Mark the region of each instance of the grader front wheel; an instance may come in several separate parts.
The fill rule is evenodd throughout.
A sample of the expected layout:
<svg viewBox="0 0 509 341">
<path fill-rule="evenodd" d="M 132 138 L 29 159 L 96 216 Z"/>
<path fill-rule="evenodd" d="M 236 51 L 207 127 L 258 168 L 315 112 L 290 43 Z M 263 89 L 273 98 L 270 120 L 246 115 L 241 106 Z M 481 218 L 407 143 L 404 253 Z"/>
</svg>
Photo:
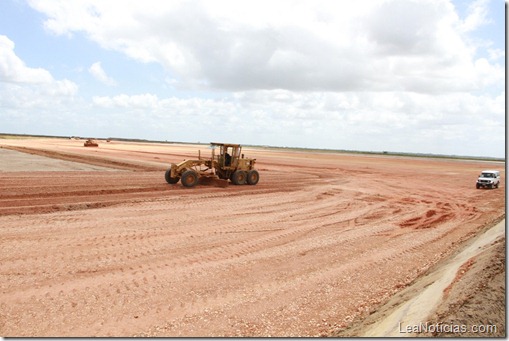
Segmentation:
<svg viewBox="0 0 509 341">
<path fill-rule="evenodd" d="M 178 177 L 175 178 L 171 177 L 171 169 L 168 169 L 165 173 L 165 180 L 170 184 L 175 184 L 181 179 Z"/>
</svg>

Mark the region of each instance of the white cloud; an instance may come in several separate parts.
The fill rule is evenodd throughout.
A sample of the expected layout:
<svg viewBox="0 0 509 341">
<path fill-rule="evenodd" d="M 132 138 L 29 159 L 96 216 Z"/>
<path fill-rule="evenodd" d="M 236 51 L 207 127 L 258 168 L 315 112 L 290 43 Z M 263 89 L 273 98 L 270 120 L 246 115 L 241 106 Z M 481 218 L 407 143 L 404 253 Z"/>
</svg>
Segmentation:
<svg viewBox="0 0 509 341">
<path fill-rule="evenodd" d="M 109 108 L 113 107 L 132 108 L 143 108 L 148 109 L 150 108 L 155 109 L 159 104 L 159 100 L 156 95 L 148 94 L 135 95 L 129 96 L 125 94 L 121 94 L 113 97 L 103 96 L 97 96 L 93 97 L 93 103 L 99 106 Z"/>
<path fill-rule="evenodd" d="M 462 38 L 462 32 L 473 30 L 486 22 L 486 1 L 473 2 L 466 20 L 460 20 L 450 2 L 446 0 L 414 1 L 404 0 L 382 1 L 305 1 L 301 0 L 241 2 L 235 0 L 207 1 L 101 1 L 97 0 L 63 1 L 31 0 L 32 6 L 49 16 L 44 25 L 54 33 L 71 35 L 80 31 L 103 47 L 119 51 L 140 62 L 157 62 L 176 75 L 178 85 L 232 90 L 273 89 L 281 88 L 299 91 L 344 91 L 401 90 L 431 93 L 475 89 L 480 79 L 487 75 L 477 73 L 474 58 L 475 49 Z M 492 67 L 492 72 L 498 72 L 498 68 Z"/>
<path fill-rule="evenodd" d="M 175 140 L 194 141 L 198 140 L 207 141 L 227 136 L 241 143 L 263 144 L 270 139 L 272 145 L 286 145 L 359 150 L 382 150 L 473 155 L 483 155 L 483 144 L 486 131 L 498 141 L 490 151 L 503 156 L 504 113 L 502 93 L 495 98 L 457 93 L 453 94 L 435 95 L 401 92 L 325 93 L 299 93 L 279 89 L 273 90 L 238 92 L 230 96 L 219 99 L 189 98 L 159 98 L 151 94 L 107 96 L 95 97 L 94 102 L 98 109 L 105 108 L 113 115 L 118 115 L 133 124 L 143 116 L 144 125 L 152 124 L 151 133 L 163 140 L 167 135 L 178 136 Z"/>
<path fill-rule="evenodd" d="M 487 8 L 489 0 L 476 0 L 469 5 L 468 10 L 468 14 L 466 18 L 462 21 L 460 27 L 462 31 L 467 32 L 473 31 L 481 26 L 486 24 L 490 22 L 488 18 L 488 8 Z"/>
<path fill-rule="evenodd" d="M 118 84 L 117 83 L 113 78 L 109 77 L 103 69 L 100 62 L 96 62 L 92 64 L 88 70 L 91 75 L 96 79 L 105 84 L 110 86 L 114 86 Z"/>
<path fill-rule="evenodd" d="M 0 34 L 0 109 L 1 132 L 45 134 L 58 134 L 58 130 L 69 126 L 67 119 L 70 115 L 69 110 L 75 101 L 78 90 L 77 84 L 67 79 L 59 80 L 55 79 L 48 70 L 40 67 L 30 67 L 15 52 L 15 43 L 8 37 Z"/>
<path fill-rule="evenodd" d="M 119 52 L 140 63 L 158 63 L 168 71 L 158 79 L 160 88 L 172 90 L 169 96 L 147 84 L 136 84 L 136 88 L 114 88 L 119 93 L 91 94 L 92 101 L 79 107 L 64 101 L 54 106 L 58 112 L 74 111 L 82 113 L 90 136 L 98 135 L 180 140 L 186 141 L 226 139 L 243 143 L 363 150 L 383 150 L 484 155 L 483 144 L 491 140 L 497 147 L 489 152 L 497 156 L 504 156 L 504 52 L 500 47 L 470 36 L 490 21 L 486 1 L 473 1 L 464 18 L 459 17 L 453 4 L 448 0 L 365 0 L 361 1 L 309 0 L 248 1 L 224 0 L 169 1 L 29 0 L 31 7 L 47 16 L 43 26 L 51 33 L 68 37 L 83 35 L 106 50 Z M 76 90 L 76 84 L 66 80 L 56 82 L 47 70 L 27 67 L 14 53 L 12 41 L 4 41 L 0 63 L 0 74 L 13 100 L 44 108 L 44 87 L 22 85 L 37 80 L 56 92 L 48 98 L 56 98 L 57 93 L 69 99 Z M 117 84 L 96 61 L 88 71 L 101 82 L 111 85 Z M 8 102 L 8 95 L 1 93 L 0 100 Z M 485 49 L 487 53 L 479 57 L 480 49 Z"/>
<path fill-rule="evenodd" d="M 3 35 L 0 35 L 0 81 L 21 84 L 35 84 L 50 83 L 54 81 L 52 76 L 48 71 L 41 68 L 31 68 L 25 65 L 25 63 L 15 54 L 14 50 L 15 44 L 7 37 Z"/>
<path fill-rule="evenodd" d="M 73 82 L 67 79 L 61 80 L 55 80 L 48 70 L 41 68 L 32 68 L 26 65 L 24 61 L 15 54 L 14 50 L 15 44 L 7 36 L 0 35 L 0 104 L 8 106 L 29 106 L 35 103 L 50 103 L 54 100 L 59 102 L 63 96 L 71 98 L 78 92 L 78 86 Z"/>
<path fill-rule="evenodd" d="M 489 47 L 488 52 L 490 60 L 494 61 L 498 61 L 499 59 L 503 59 L 505 56 L 505 51 L 501 49 L 490 49 Z"/>
</svg>

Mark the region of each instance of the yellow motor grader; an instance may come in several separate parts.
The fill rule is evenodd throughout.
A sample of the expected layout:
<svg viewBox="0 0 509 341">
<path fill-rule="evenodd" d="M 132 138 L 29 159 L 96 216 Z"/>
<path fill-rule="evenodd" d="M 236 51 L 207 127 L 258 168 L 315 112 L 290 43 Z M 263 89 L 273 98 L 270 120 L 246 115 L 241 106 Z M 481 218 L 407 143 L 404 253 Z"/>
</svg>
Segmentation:
<svg viewBox="0 0 509 341">
<path fill-rule="evenodd" d="M 183 186 L 188 187 L 193 187 L 199 182 L 206 184 L 212 182 L 220 186 L 227 186 L 229 180 L 236 185 L 256 185 L 259 180 L 259 172 L 254 168 L 256 159 L 245 158 L 241 152 L 242 148 L 239 144 L 231 144 L 211 142 L 212 155 L 210 159 L 203 159 L 199 151 L 198 159 L 192 160 L 185 160 L 177 164 L 172 164 L 165 174 L 165 180 L 170 184 L 176 184 L 180 180 Z M 217 148 L 219 148 L 218 154 L 215 153 Z"/>
</svg>

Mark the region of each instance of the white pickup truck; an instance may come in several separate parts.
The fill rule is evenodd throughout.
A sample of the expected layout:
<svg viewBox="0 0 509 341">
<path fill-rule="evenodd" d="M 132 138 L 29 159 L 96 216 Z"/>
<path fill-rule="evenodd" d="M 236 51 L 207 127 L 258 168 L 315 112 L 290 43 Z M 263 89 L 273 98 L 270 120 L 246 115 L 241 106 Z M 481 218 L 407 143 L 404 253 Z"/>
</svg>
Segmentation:
<svg viewBox="0 0 509 341">
<path fill-rule="evenodd" d="M 500 181 L 500 173 L 499 171 L 491 170 L 486 170 L 482 171 L 477 180 L 476 187 L 478 189 L 482 187 L 494 188 L 498 188 Z"/>
</svg>

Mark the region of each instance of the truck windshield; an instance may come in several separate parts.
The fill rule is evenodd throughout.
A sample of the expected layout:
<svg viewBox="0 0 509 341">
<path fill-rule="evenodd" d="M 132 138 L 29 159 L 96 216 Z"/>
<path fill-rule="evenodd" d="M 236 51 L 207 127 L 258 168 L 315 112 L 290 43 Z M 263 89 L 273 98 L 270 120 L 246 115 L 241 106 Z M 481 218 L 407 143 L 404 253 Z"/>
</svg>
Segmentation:
<svg viewBox="0 0 509 341">
<path fill-rule="evenodd" d="M 483 173 L 482 172 L 481 177 L 488 178 L 492 178 L 494 177 L 492 173 Z"/>
</svg>

